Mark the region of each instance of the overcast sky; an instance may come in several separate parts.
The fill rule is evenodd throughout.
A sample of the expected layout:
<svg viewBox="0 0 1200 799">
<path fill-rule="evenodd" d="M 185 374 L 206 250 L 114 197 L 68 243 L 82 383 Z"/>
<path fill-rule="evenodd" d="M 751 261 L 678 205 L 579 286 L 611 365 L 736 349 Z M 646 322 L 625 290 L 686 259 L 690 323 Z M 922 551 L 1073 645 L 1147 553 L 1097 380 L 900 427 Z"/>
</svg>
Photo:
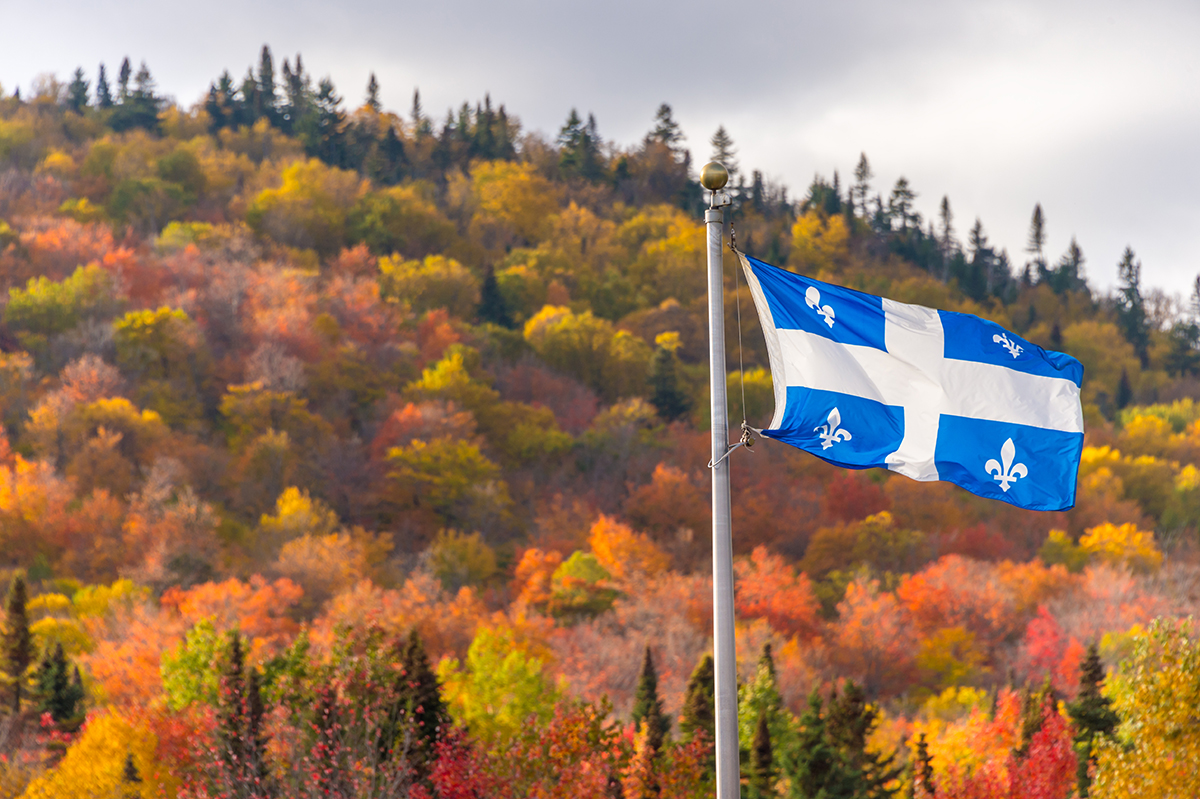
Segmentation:
<svg viewBox="0 0 1200 799">
<path fill-rule="evenodd" d="M 918 0 L 761 0 L 757 2 L 618 0 L 583 5 L 556 0 L 440 0 L 372 0 L 178 3 L 161 0 L 0 0 L 0 86 L 27 91 L 37 73 L 54 72 L 63 78 L 81 64 L 92 79 L 99 61 L 114 72 L 123 55 L 148 63 L 162 91 L 191 106 L 225 67 L 239 78 L 267 42 L 278 59 L 300 52 L 312 74 L 332 77 L 342 94 L 358 105 L 370 70 L 378 74 L 385 106 L 407 113 L 414 87 L 420 87 L 426 111 L 440 118 L 448 107 L 489 94 L 531 129 L 554 135 L 572 107 L 595 114 L 604 138 L 632 144 L 647 131 L 659 102 L 673 105 L 697 164 L 707 159 L 716 125 L 724 123 L 736 142 L 743 170 L 759 169 L 801 195 L 815 172 L 848 178 L 861 151 L 868 154 L 884 194 L 901 174 L 908 178 L 927 217 L 948 194 L 961 238 L 978 215 L 992 240 L 1021 265 L 1031 209 L 1040 201 L 1047 217 L 1049 254 L 1055 259 L 1077 235 L 1094 286 L 1111 287 L 1122 247 L 1132 245 L 1144 264 L 1144 283 L 1184 294 L 1200 269 L 1200 8 L 1194 0 L 1053 2 Z"/>
</svg>

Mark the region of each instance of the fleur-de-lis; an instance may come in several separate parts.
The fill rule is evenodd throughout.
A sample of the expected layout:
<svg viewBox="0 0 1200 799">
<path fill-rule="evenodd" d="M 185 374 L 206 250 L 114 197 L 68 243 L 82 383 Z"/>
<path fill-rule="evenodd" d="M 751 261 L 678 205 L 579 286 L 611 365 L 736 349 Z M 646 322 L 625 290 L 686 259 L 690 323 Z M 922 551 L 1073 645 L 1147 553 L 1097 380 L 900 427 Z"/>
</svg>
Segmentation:
<svg viewBox="0 0 1200 799">
<path fill-rule="evenodd" d="M 985 467 L 987 473 L 992 474 L 995 481 L 999 482 L 1003 491 L 1008 492 L 1011 483 L 1028 476 L 1028 471 L 1025 465 L 1021 463 L 1013 463 L 1016 452 L 1012 438 L 1008 438 L 1001 447 L 1001 463 L 992 458 L 986 462 Z"/>
<path fill-rule="evenodd" d="M 1021 346 L 1008 338 L 1006 334 L 995 334 L 993 337 L 993 342 L 1002 344 L 1010 353 L 1014 359 L 1018 357 L 1023 350 Z"/>
<path fill-rule="evenodd" d="M 828 305 L 822 306 L 820 292 L 816 287 L 811 286 L 806 290 L 805 297 L 807 306 L 816 310 L 819 315 L 823 317 L 827 325 L 832 328 L 835 322 L 835 314 L 833 308 Z"/>
<path fill-rule="evenodd" d="M 850 432 L 840 427 L 841 421 L 840 411 L 836 407 L 831 410 L 827 418 L 827 424 L 815 427 L 813 432 L 819 432 L 822 440 L 822 448 L 827 449 L 837 442 L 851 440 L 852 436 Z"/>
</svg>

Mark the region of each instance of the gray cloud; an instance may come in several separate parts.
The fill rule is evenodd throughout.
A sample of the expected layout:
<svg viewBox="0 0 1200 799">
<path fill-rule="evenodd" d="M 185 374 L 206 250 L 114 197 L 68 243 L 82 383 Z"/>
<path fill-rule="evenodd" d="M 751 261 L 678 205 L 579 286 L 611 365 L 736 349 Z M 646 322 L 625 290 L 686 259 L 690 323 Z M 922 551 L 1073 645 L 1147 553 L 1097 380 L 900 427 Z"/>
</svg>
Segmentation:
<svg viewBox="0 0 1200 799">
<path fill-rule="evenodd" d="M 202 6 L 142 1 L 86 4 L 72 0 L 40 4 L 2 1 L 6 29 L 23 31 L 0 47 L 0 83 L 27 87 L 40 71 L 66 75 L 80 63 L 92 74 L 101 60 L 113 71 L 123 55 L 149 63 L 162 89 L 189 105 L 225 67 L 239 78 L 267 41 L 279 59 L 300 52 L 315 75 L 330 74 L 351 104 L 360 101 L 369 71 L 378 74 L 386 106 L 406 111 L 415 85 L 432 115 L 488 92 L 531 128 L 553 135 L 571 107 L 594 112 L 604 136 L 632 144 L 647 130 L 658 102 L 672 102 L 698 161 L 708 156 L 707 140 L 718 124 L 725 124 L 739 145 L 743 168 L 759 168 L 801 193 L 814 173 L 849 172 L 863 150 L 872 159 L 881 191 L 904 173 L 920 194 L 919 207 L 930 214 L 943 194 L 950 195 L 962 233 L 978 214 L 994 240 L 1019 261 L 1033 203 L 1046 208 L 1052 253 L 1060 252 L 1077 235 L 1096 285 L 1111 285 L 1120 251 L 1128 242 L 1140 253 L 1146 282 L 1184 292 L 1200 266 L 1200 203 L 1193 188 L 1200 180 L 1200 47 L 1200 7 L 1188 2 L 986 2 L 851 0 L 844 2 L 611 2 L 578 6 L 555 0 L 408 2 L 212 2 Z"/>
</svg>

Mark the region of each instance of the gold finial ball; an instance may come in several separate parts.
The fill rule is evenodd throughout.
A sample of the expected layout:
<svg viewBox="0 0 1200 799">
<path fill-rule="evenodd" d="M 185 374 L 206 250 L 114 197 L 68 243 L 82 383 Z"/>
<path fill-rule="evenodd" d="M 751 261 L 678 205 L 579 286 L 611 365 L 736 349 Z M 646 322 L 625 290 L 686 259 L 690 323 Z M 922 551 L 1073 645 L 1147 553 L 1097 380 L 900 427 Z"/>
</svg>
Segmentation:
<svg viewBox="0 0 1200 799">
<path fill-rule="evenodd" d="M 721 163 L 717 161 L 712 161 L 702 166 L 700 174 L 700 181 L 702 186 L 711 191 L 717 191 L 725 187 L 728 182 L 729 177 L 729 173 L 726 167 Z"/>
</svg>

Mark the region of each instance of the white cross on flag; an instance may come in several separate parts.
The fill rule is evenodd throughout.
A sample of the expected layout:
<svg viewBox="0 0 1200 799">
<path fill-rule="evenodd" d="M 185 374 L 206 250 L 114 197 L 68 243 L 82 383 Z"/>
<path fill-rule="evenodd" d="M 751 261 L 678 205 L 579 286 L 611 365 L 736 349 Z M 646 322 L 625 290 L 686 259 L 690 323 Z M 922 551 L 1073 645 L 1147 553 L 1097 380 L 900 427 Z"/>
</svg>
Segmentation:
<svg viewBox="0 0 1200 799">
<path fill-rule="evenodd" d="M 794 274 L 738 253 L 761 321 L 770 361 L 776 404 L 774 418 L 762 435 L 789 443 L 837 465 L 852 468 L 884 467 L 920 481 L 948 480 L 976 494 L 1034 510 L 1064 510 L 1074 506 L 1076 478 L 1083 442 L 1083 419 L 1079 396 L 1083 370 L 1076 358 L 1043 349 L 978 316 L 901 303 Z"/>
</svg>

